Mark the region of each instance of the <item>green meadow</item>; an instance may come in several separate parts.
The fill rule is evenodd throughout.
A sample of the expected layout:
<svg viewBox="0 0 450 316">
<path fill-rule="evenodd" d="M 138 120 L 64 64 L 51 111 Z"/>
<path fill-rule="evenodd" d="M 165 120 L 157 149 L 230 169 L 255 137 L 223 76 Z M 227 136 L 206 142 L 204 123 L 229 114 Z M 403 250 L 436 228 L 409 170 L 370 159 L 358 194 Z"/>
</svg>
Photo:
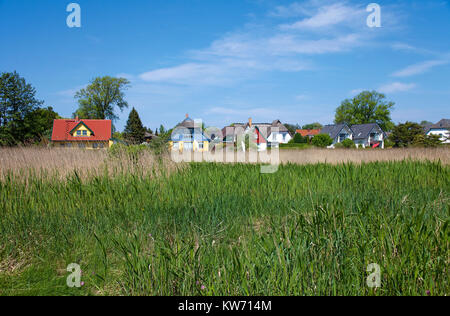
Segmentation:
<svg viewBox="0 0 450 316">
<path fill-rule="evenodd" d="M 171 172 L 156 164 L 154 172 L 134 172 L 81 177 L 75 171 L 62 179 L 30 174 L 24 181 L 19 175 L 7 174 L 0 182 L 0 295 L 245 295 L 450 295 L 449 274 L 450 167 L 437 162 L 419 162 L 406 161 L 363 164 L 340 164 L 282 165 L 276 174 L 261 174 L 258 165 L 193 163 Z M 66 286 L 67 267 L 71 262 L 81 265 L 83 286 L 79 289 Z M 381 288 L 369 288 L 367 266 L 376 262 L 381 268 Z"/>
</svg>

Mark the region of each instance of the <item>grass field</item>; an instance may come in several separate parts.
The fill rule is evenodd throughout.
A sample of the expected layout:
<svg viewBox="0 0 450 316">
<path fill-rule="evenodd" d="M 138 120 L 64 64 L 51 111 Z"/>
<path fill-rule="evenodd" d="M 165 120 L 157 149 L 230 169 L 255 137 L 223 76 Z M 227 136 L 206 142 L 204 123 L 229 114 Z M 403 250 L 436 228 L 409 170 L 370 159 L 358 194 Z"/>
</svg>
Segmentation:
<svg viewBox="0 0 450 316">
<path fill-rule="evenodd" d="M 167 161 L 143 156 L 140 161 L 118 162 L 104 153 L 77 154 L 77 173 L 68 157 L 66 163 L 49 161 L 58 172 L 53 174 L 46 169 L 6 168 L 6 153 L 0 154 L 3 166 L 0 183 L 0 295 L 433 295 L 450 295 L 449 276 L 450 166 L 442 162 L 410 161 L 333 164 L 284 164 L 276 174 L 260 174 L 258 165 L 197 163 L 176 166 Z M 82 266 L 84 286 L 79 289 L 66 287 L 67 267 L 72 262 Z M 382 288 L 372 289 L 366 285 L 367 265 L 375 263 L 381 267 Z M 78 160 L 89 155 L 84 163 L 97 171 L 89 176 L 82 173 L 83 165 Z M 60 151 L 54 154 L 63 161 L 68 152 Z M 95 158 L 106 163 L 97 165 Z M 33 157 L 37 162 L 46 159 Z"/>
</svg>

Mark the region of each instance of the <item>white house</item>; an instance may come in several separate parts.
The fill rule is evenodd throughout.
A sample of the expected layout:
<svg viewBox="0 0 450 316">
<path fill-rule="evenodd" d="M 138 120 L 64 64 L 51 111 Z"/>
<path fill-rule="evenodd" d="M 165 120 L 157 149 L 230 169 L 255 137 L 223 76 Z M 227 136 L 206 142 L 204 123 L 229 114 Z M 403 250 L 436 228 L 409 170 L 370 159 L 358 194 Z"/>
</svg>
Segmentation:
<svg viewBox="0 0 450 316">
<path fill-rule="evenodd" d="M 287 144 L 293 138 L 290 134 L 288 129 L 282 124 L 280 120 L 274 120 L 271 125 L 265 124 L 255 124 L 259 128 L 263 135 L 265 133 L 264 129 L 268 130 L 267 131 L 266 135 L 268 135 L 267 139 L 271 147 L 278 147 L 280 143 L 281 144 Z"/>
<path fill-rule="evenodd" d="M 245 124 L 241 123 L 236 123 L 223 129 L 222 131 L 225 143 L 233 143 L 242 142 L 243 139 L 239 140 L 242 135 L 254 134 L 253 135 L 254 140 L 258 146 L 258 151 L 263 151 L 267 150 L 267 147 L 277 147 L 281 144 L 287 144 L 292 138 L 287 128 L 278 120 L 276 120 L 271 123 L 253 123 L 251 117 L 248 123 Z"/>
<path fill-rule="evenodd" d="M 364 148 L 369 147 L 376 148 L 378 147 L 384 149 L 384 147 L 386 136 L 385 132 L 381 128 L 378 124 L 374 123 L 372 124 L 368 124 L 354 125 L 350 127 L 353 133 L 353 140 L 357 147 L 361 147 Z"/>
<path fill-rule="evenodd" d="M 427 135 L 436 135 L 440 136 L 440 140 L 445 144 L 450 144 L 450 119 L 442 119 L 442 120 L 428 128 Z"/>
<path fill-rule="evenodd" d="M 328 134 L 333 140 L 333 144 L 328 148 L 335 148 L 335 144 L 343 142 L 345 139 L 349 139 L 353 140 L 353 132 L 350 127 L 346 124 L 338 124 L 334 125 L 328 125 L 324 126 L 320 133 L 321 134 Z"/>
</svg>

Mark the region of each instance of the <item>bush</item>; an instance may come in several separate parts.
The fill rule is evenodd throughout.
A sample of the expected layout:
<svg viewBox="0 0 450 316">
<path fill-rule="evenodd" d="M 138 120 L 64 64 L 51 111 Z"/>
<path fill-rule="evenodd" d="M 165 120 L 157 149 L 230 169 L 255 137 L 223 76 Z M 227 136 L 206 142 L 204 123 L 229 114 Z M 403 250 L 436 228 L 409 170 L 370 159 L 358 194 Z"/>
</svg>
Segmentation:
<svg viewBox="0 0 450 316">
<path fill-rule="evenodd" d="M 327 134 L 318 134 L 312 139 L 311 144 L 317 147 L 325 148 L 332 145 L 333 143 L 333 139 Z"/>
<path fill-rule="evenodd" d="M 303 137 L 301 134 L 297 133 L 291 141 L 292 143 L 297 144 L 306 144 L 308 139 L 306 138 L 308 137 Z"/>
<path fill-rule="evenodd" d="M 342 144 L 343 148 L 352 149 L 352 148 L 356 148 L 356 146 L 353 140 L 349 139 L 345 139 L 341 144 Z"/>
<path fill-rule="evenodd" d="M 395 146 L 395 144 L 390 138 L 386 138 L 388 139 L 385 139 L 385 148 L 391 148 Z"/>
</svg>

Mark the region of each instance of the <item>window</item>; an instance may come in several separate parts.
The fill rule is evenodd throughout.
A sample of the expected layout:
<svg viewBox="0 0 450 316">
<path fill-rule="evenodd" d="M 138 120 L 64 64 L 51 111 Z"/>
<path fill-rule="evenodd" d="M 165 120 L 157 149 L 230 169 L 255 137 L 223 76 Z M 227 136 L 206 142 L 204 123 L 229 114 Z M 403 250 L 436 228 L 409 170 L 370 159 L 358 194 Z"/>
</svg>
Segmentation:
<svg viewBox="0 0 450 316">
<path fill-rule="evenodd" d="M 81 135 L 82 131 L 80 130 L 77 131 L 77 136 L 81 136 L 82 134 Z"/>
<path fill-rule="evenodd" d="M 96 149 L 100 146 L 96 143 L 92 143 L 94 144 L 92 145 L 94 149 Z"/>
<path fill-rule="evenodd" d="M 86 144 L 84 143 L 80 143 L 79 142 L 78 147 L 82 149 L 86 148 Z"/>
<path fill-rule="evenodd" d="M 87 136 L 87 130 L 83 130 L 82 133 L 83 136 Z"/>
<path fill-rule="evenodd" d="M 204 147 L 204 143 L 202 142 L 201 142 L 198 144 L 198 148 L 201 149 L 205 148 Z"/>
<path fill-rule="evenodd" d="M 100 142 L 99 147 L 103 149 L 104 148 L 104 144 L 102 142 L 101 144 Z"/>
<path fill-rule="evenodd" d="M 65 146 L 64 142 L 63 144 L 62 142 L 60 145 L 61 148 L 64 148 Z"/>
</svg>

